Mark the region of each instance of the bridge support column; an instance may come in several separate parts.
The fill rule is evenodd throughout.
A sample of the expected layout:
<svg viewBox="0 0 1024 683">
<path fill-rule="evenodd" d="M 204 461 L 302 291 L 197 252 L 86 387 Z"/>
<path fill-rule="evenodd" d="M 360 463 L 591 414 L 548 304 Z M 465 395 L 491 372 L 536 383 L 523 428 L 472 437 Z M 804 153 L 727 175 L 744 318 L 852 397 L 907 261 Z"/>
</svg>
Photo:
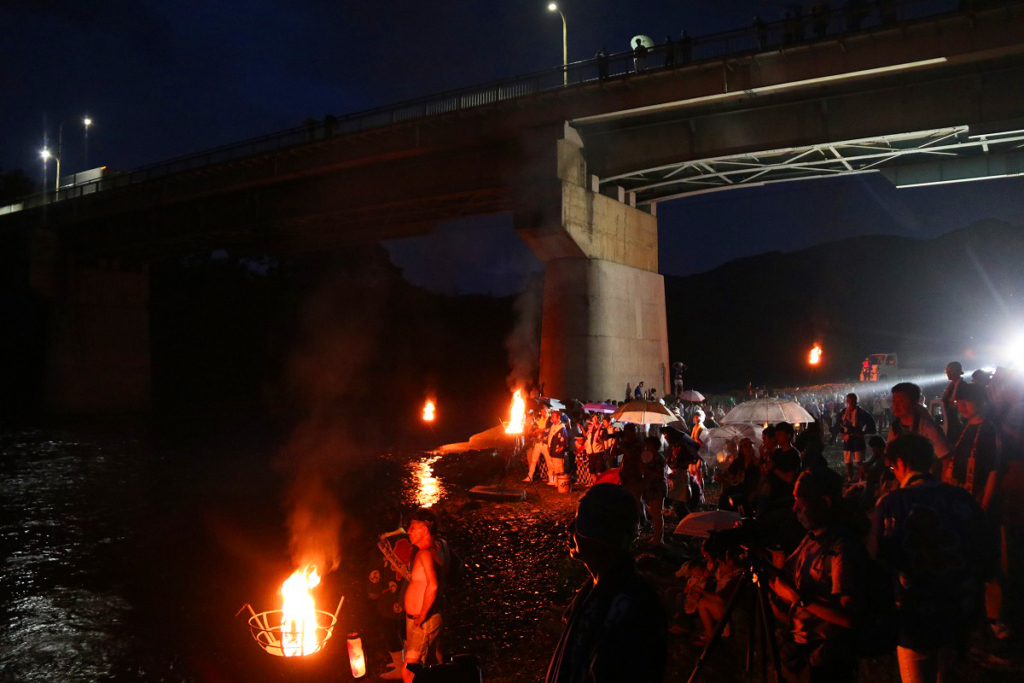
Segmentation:
<svg viewBox="0 0 1024 683">
<path fill-rule="evenodd" d="M 517 217 L 517 231 L 546 266 L 540 356 L 540 379 L 548 395 L 585 400 L 621 399 L 626 385 L 644 381 L 647 388 L 657 388 L 664 396 L 668 367 L 668 351 L 664 280 L 658 272 L 657 217 L 587 189 L 581 145 L 570 139 L 559 141 L 560 220 L 552 220 L 555 211 L 540 211 Z"/>
<path fill-rule="evenodd" d="M 49 412 L 60 414 L 137 413 L 151 409 L 151 377 L 149 331 L 149 275 L 147 270 L 128 271 L 45 261 L 31 264 L 31 287 L 43 296 L 47 302 L 43 407 Z"/>
</svg>

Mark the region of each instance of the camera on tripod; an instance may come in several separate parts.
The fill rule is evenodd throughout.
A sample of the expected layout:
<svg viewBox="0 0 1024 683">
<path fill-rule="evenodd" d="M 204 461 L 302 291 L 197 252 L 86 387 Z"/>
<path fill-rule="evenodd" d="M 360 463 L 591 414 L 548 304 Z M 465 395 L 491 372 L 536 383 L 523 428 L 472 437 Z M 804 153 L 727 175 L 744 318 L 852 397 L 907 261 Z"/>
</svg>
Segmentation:
<svg viewBox="0 0 1024 683">
<path fill-rule="evenodd" d="M 757 549 L 762 549 L 762 533 L 755 519 L 751 517 L 742 517 L 733 528 L 709 531 L 709 539 L 710 545 L 714 550 L 723 552 L 730 548 L 742 548 L 748 551 L 752 548 Z"/>
<path fill-rule="evenodd" d="M 765 578 L 766 574 L 779 575 L 779 571 L 771 563 L 765 536 L 759 524 L 752 517 L 744 517 L 732 528 L 709 532 L 708 549 L 712 555 L 726 556 L 731 555 L 740 559 L 744 566 L 740 580 L 740 589 L 733 592 L 725 606 L 723 614 L 699 657 L 687 683 L 695 683 L 709 656 L 718 643 L 736 608 L 742 595 L 749 596 L 746 669 L 747 673 L 752 673 L 756 650 L 760 650 L 761 680 L 766 683 L 768 679 L 768 662 L 772 663 L 777 681 L 782 681 L 781 664 L 778 645 L 775 639 L 771 605 Z"/>
</svg>

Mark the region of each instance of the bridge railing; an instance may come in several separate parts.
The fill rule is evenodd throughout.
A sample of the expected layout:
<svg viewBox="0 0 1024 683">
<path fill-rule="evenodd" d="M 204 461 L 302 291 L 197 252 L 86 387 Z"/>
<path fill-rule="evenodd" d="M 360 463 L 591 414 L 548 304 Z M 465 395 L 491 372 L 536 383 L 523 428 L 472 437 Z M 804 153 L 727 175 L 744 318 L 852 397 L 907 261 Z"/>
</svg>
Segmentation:
<svg viewBox="0 0 1024 683">
<path fill-rule="evenodd" d="M 957 12 L 978 10 L 1005 4 L 1020 4 L 1022 0 L 907 0 L 875 3 L 866 0 L 861 4 L 843 2 L 843 8 L 784 19 L 771 23 L 756 23 L 747 28 L 684 40 L 673 37 L 674 43 L 651 46 L 642 60 L 632 51 L 597 57 L 532 73 L 338 117 L 330 116 L 290 129 L 153 164 L 84 183 L 33 195 L 16 204 L 0 208 L 1 215 L 45 204 L 145 182 L 176 174 L 323 140 L 336 135 L 366 130 L 526 97 L 539 93 L 611 79 L 628 78 L 650 72 L 771 50 L 785 49 L 810 42 L 876 29 L 880 26 L 937 17 Z"/>
</svg>

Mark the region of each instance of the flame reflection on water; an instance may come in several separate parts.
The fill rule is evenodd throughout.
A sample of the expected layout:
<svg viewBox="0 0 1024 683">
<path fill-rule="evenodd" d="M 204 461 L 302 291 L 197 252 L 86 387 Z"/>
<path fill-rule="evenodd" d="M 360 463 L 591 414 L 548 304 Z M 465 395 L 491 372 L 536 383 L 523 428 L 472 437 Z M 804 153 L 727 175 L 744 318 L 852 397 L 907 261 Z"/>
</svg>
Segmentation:
<svg viewBox="0 0 1024 683">
<path fill-rule="evenodd" d="M 432 465 L 442 456 L 435 455 L 412 465 L 412 471 L 415 487 L 411 494 L 415 503 L 422 507 L 430 507 L 439 502 L 444 492 L 444 488 L 440 481 L 434 477 Z"/>
</svg>

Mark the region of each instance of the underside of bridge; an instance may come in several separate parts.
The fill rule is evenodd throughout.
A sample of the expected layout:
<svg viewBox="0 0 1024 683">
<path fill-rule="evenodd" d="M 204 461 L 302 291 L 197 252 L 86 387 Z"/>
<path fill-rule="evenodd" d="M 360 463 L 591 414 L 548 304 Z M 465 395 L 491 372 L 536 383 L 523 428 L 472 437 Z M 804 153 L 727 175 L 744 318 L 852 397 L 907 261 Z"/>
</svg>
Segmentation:
<svg viewBox="0 0 1024 683">
<path fill-rule="evenodd" d="M 61 412 L 136 410 L 149 407 L 148 263 L 171 255 L 220 248 L 261 253 L 327 250 L 347 244 L 429 233 L 440 220 L 514 211 L 517 231 L 546 266 L 540 378 L 549 394 L 584 399 L 618 398 L 628 381 L 664 388 L 668 363 L 664 284 L 658 270 L 656 203 L 689 194 L 849 173 L 882 172 L 899 186 L 1018 175 L 1024 167 L 1024 2 L 987 11 L 947 16 L 787 47 L 590 82 L 463 111 L 395 123 L 389 127 L 316 138 L 288 147 L 153 178 L 145 171 L 103 191 L 39 205 L 0 218 L 0 234 L 31 234 L 26 281 L 49 302 L 47 406 Z"/>
</svg>

